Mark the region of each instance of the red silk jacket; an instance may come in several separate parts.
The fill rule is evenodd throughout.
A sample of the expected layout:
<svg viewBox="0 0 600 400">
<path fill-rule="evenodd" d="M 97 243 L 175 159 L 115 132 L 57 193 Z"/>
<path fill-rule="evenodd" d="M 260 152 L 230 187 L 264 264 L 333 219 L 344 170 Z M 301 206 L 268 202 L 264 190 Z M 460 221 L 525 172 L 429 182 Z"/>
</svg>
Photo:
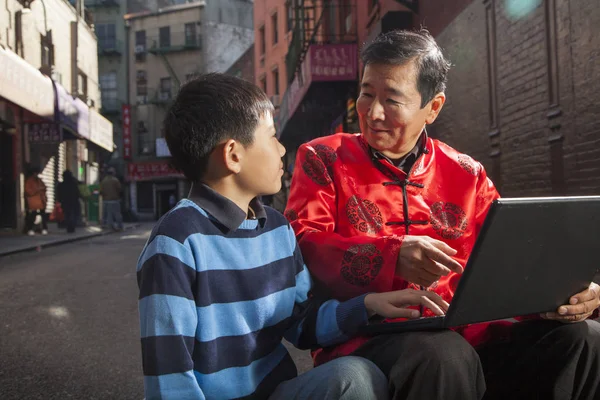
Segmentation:
<svg viewBox="0 0 600 400">
<path fill-rule="evenodd" d="M 318 286 L 326 289 L 329 295 L 344 300 L 369 292 L 383 292 L 416 286 L 394 275 L 403 235 L 426 235 L 445 242 L 458 251 L 454 258 L 464 267 L 490 205 L 499 195 L 481 164 L 441 142 L 424 136 L 421 153 L 408 174 L 386 161 L 375 158 L 361 135 L 343 133 L 316 139 L 301 146 L 298 150 L 290 194 L 285 214 L 295 231 L 306 263 Z M 338 356 L 350 354 L 369 338 L 357 337 L 334 348 L 321 349 L 314 353 L 316 365 Z M 504 323 L 490 329 L 489 324 L 478 324 L 460 330 L 465 338 L 474 345 L 487 340 L 492 334 L 504 336 Z M 450 303 L 455 291 L 460 275 L 452 273 L 430 288 Z M 424 315 L 433 315 L 427 309 Z"/>
</svg>

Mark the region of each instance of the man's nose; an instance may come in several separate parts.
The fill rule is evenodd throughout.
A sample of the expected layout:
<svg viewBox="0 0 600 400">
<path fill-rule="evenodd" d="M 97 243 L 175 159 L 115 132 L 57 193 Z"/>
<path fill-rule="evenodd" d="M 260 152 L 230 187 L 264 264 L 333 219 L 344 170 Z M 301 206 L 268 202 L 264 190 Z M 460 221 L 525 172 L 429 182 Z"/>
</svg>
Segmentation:
<svg viewBox="0 0 600 400">
<path fill-rule="evenodd" d="M 278 142 L 280 157 L 283 157 L 286 153 L 286 148 L 279 142 Z"/>
<path fill-rule="evenodd" d="M 383 107 L 378 100 L 375 99 L 372 103 L 369 109 L 368 116 L 371 120 L 384 120 L 385 118 L 384 109 Z"/>
</svg>

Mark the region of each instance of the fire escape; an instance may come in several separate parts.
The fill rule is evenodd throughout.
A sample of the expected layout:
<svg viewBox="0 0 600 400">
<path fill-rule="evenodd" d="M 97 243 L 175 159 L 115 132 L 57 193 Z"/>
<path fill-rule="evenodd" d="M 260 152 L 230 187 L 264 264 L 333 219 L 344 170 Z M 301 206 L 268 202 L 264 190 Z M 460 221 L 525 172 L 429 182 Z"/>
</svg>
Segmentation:
<svg viewBox="0 0 600 400">
<path fill-rule="evenodd" d="M 356 23 L 355 0 L 293 0 L 294 29 L 286 58 L 287 77 L 290 83 L 293 79 L 312 44 L 326 44 L 355 43 L 357 39 Z"/>
</svg>

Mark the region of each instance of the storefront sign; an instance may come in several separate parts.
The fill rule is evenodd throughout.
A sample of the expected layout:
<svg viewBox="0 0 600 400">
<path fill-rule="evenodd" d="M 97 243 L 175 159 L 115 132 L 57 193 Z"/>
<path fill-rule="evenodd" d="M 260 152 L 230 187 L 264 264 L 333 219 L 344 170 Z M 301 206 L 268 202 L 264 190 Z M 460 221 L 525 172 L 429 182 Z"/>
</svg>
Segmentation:
<svg viewBox="0 0 600 400">
<path fill-rule="evenodd" d="M 59 124 L 51 122 L 43 122 L 41 123 L 32 123 L 28 124 L 28 138 L 31 143 L 54 144 L 62 142 L 62 132 L 60 128 Z"/>
<path fill-rule="evenodd" d="M 90 139 L 89 116 L 89 108 L 83 101 L 78 98 L 71 96 L 66 89 L 59 84 L 55 82 L 56 92 L 58 99 L 58 119 L 63 127 L 67 128 L 79 136 L 86 139 Z"/>
<path fill-rule="evenodd" d="M 147 180 L 156 178 L 173 177 L 181 178 L 183 175 L 170 166 L 167 162 L 143 162 L 139 163 L 128 163 L 128 181 L 134 181 Z"/>
<path fill-rule="evenodd" d="M 332 81 L 357 80 L 358 57 L 356 44 L 334 44 L 332 45 L 311 45 L 309 49 L 310 56 L 311 81 Z"/>
<path fill-rule="evenodd" d="M 122 107 L 123 134 L 123 159 L 130 160 L 132 156 L 132 146 L 131 123 L 131 106 L 125 103 Z"/>
<path fill-rule="evenodd" d="M 112 123 L 96 111 L 91 108 L 89 112 L 90 122 L 90 141 L 110 152 L 114 151 L 113 134 L 113 127 Z"/>
<path fill-rule="evenodd" d="M 0 96 L 41 117 L 52 118 L 54 114 L 54 93 L 51 80 L 12 51 L 0 46 Z"/>
</svg>

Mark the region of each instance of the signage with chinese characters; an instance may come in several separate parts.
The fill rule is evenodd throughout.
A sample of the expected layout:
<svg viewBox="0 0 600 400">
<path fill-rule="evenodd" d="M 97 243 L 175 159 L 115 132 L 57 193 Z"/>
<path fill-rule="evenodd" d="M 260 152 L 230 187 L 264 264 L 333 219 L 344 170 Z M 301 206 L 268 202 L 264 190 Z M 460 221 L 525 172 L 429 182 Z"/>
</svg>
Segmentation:
<svg viewBox="0 0 600 400">
<path fill-rule="evenodd" d="M 169 165 L 171 164 L 164 162 L 157 161 L 159 162 L 151 162 L 129 163 L 128 166 L 128 181 L 134 181 L 149 180 L 149 179 L 170 177 L 177 178 L 181 178 L 184 176 Z"/>
<path fill-rule="evenodd" d="M 32 123 L 28 124 L 28 138 L 31 143 L 41 143 L 45 144 L 60 143 L 62 140 L 62 131 L 60 128 L 59 124 L 51 122 L 42 122 L 40 123 Z"/>
<path fill-rule="evenodd" d="M 132 146 L 131 123 L 131 106 L 125 103 L 122 107 L 123 134 L 123 159 L 128 160 L 132 159 Z"/>
<path fill-rule="evenodd" d="M 309 50 L 310 52 L 310 61 L 311 77 L 312 81 L 332 81 L 357 80 L 357 49 L 356 44 L 335 44 L 333 45 L 311 45 Z"/>
</svg>

